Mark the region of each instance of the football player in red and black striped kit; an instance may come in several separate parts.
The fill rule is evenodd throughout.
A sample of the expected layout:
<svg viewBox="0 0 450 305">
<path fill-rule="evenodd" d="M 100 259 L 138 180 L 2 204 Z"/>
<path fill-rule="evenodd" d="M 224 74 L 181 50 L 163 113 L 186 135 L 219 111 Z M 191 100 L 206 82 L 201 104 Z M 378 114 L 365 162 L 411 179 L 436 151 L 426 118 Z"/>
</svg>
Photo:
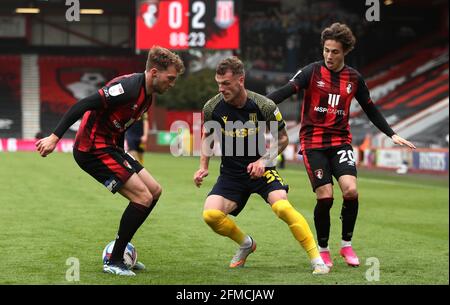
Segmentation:
<svg viewBox="0 0 450 305">
<path fill-rule="evenodd" d="M 350 105 L 353 98 L 357 100 L 368 117 L 377 128 L 391 138 L 395 144 L 407 146 L 414 149 L 414 145 L 398 135 L 393 131 L 372 101 L 366 84 L 359 72 L 344 64 L 344 58 L 354 47 L 356 40 L 351 30 L 345 24 L 335 23 L 322 31 L 321 40 L 323 48 L 323 61 L 314 62 L 299 70 L 288 83 L 267 96 L 276 103 L 280 103 L 292 95 L 304 89 L 304 98 L 301 111 L 301 127 L 300 132 L 301 152 L 307 172 L 317 199 L 317 203 L 314 212 L 314 219 L 320 253 L 325 263 L 331 268 L 333 264 L 328 245 L 330 229 L 330 212 L 333 202 L 333 182 L 332 175 L 337 180 L 343 195 L 343 203 L 341 212 L 342 228 L 342 237 L 340 254 L 349 266 L 359 266 L 359 260 L 352 248 L 351 241 L 358 211 L 358 196 L 356 179 L 357 175 L 354 154 L 351 144 L 352 138 L 349 125 Z"/>
<path fill-rule="evenodd" d="M 164 48 L 154 46 L 149 52 L 145 72 L 120 76 L 112 80 L 105 86 L 92 95 L 81 100 L 72 106 L 65 114 L 51 135 L 38 141 L 36 147 L 41 156 L 45 157 L 55 149 L 57 143 L 69 127 L 82 116 L 82 121 L 76 136 L 73 152 L 74 158 L 80 167 L 113 193 L 118 192 L 130 201 L 122 216 L 114 246 L 111 256 L 103 267 L 104 272 L 121 275 L 132 276 L 136 274 L 127 268 L 123 261 L 124 250 L 138 229 L 144 222 L 156 204 L 163 189 L 144 167 L 123 149 L 125 131 L 147 111 L 151 105 L 154 94 L 162 94 L 175 85 L 178 75 L 183 73 L 184 65 L 179 56 Z M 146 267 L 140 262 L 137 266 L 140 270 Z"/>
</svg>

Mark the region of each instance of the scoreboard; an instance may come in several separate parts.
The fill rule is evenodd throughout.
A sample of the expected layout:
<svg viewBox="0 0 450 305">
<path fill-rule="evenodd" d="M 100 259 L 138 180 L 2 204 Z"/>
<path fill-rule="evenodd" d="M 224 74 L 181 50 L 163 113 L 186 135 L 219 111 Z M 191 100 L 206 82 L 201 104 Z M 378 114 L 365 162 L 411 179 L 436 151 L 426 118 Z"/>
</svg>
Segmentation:
<svg viewBox="0 0 450 305">
<path fill-rule="evenodd" d="M 136 27 L 136 50 L 145 50 L 149 49 L 154 45 L 158 45 L 169 49 L 178 50 L 185 50 L 190 48 L 217 49 L 239 49 L 239 37 L 240 25 L 239 14 L 240 4 L 238 0 L 137 0 Z"/>
</svg>

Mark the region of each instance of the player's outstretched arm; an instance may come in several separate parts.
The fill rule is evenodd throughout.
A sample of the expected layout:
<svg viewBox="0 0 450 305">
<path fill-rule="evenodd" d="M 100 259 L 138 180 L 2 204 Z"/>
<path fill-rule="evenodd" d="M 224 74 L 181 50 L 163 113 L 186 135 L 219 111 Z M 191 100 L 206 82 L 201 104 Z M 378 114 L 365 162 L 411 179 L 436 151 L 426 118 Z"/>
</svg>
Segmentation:
<svg viewBox="0 0 450 305">
<path fill-rule="evenodd" d="M 296 93 L 296 87 L 290 82 L 289 82 L 282 87 L 274 91 L 267 95 L 267 97 L 277 104 L 281 103 L 282 102 L 291 96 Z"/>
<path fill-rule="evenodd" d="M 365 104 L 360 104 L 371 122 L 381 131 L 391 138 L 394 143 L 401 146 L 405 145 L 412 149 L 416 149 L 415 145 L 396 134 L 389 125 L 386 120 L 376 106 L 372 102 Z"/>
<path fill-rule="evenodd" d="M 401 146 L 405 145 L 412 149 L 416 149 L 415 145 L 396 134 L 389 125 L 384 117 L 372 101 L 370 97 L 370 94 L 366 84 L 362 77 L 359 77 L 358 84 L 358 90 L 355 96 L 356 99 L 371 122 L 382 132 L 392 139 L 394 143 Z"/>
<path fill-rule="evenodd" d="M 81 100 L 75 104 L 66 112 L 54 131 L 51 135 L 36 142 L 36 147 L 41 156 L 44 157 L 53 152 L 59 140 L 64 134 L 70 126 L 74 124 L 85 112 L 89 110 L 100 109 L 103 105 L 102 98 L 98 92 L 94 94 Z"/>
<path fill-rule="evenodd" d="M 306 89 L 308 86 L 313 73 L 315 63 L 312 63 L 298 71 L 292 78 L 289 82 L 282 87 L 274 91 L 267 95 L 267 97 L 277 104 L 282 102 L 293 95 L 298 93 L 302 89 Z"/>
<path fill-rule="evenodd" d="M 394 134 L 391 138 L 394 143 L 398 145 L 403 146 L 405 145 L 412 149 L 416 149 L 416 146 L 412 143 L 408 141 L 396 134 Z"/>
<path fill-rule="evenodd" d="M 59 137 L 52 133 L 50 136 L 41 139 L 36 142 L 36 146 L 37 150 L 42 157 L 46 157 L 49 154 L 53 152 L 59 140 Z"/>
</svg>

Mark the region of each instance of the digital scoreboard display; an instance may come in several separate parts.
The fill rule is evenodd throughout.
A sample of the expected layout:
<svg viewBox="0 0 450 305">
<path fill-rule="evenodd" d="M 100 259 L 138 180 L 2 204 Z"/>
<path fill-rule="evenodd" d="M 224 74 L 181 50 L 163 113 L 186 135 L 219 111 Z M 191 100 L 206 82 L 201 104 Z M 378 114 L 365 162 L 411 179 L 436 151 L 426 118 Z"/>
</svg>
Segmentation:
<svg viewBox="0 0 450 305">
<path fill-rule="evenodd" d="M 154 45 L 158 45 L 169 49 L 180 50 L 184 50 L 192 48 L 213 49 L 217 50 L 222 49 L 239 49 L 239 37 L 240 25 L 239 14 L 240 2 L 235 0 L 137 0 L 136 29 L 136 50 L 145 50 L 149 49 Z"/>
</svg>

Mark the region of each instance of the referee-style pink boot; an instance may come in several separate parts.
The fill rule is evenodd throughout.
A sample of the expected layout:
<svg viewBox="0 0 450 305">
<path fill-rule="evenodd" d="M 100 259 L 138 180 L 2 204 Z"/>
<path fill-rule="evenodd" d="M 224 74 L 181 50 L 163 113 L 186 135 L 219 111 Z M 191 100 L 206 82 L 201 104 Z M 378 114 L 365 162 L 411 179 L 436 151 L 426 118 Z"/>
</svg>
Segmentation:
<svg viewBox="0 0 450 305">
<path fill-rule="evenodd" d="M 352 246 L 345 246 L 347 247 L 342 247 L 340 251 L 340 255 L 344 258 L 345 262 L 350 266 L 354 267 L 358 267 L 360 263 L 359 264 L 359 260 L 352 248 Z"/>
</svg>

